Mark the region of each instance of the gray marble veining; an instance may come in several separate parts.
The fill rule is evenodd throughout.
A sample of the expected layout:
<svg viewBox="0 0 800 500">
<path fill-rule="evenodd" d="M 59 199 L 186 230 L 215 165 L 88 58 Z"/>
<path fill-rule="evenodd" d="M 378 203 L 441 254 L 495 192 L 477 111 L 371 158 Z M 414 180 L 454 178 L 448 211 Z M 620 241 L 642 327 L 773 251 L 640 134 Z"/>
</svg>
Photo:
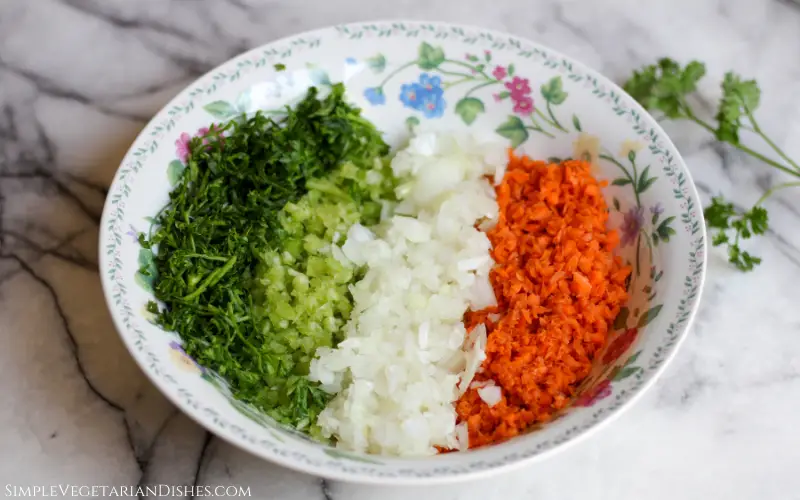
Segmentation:
<svg viewBox="0 0 800 500">
<path fill-rule="evenodd" d="M 393 2 L 297 0 L 0 0 L 0 386 L 5 402 L 0 409 L 0 486 L 65 484 L 144 485 L 249 485 L 255 498 L 282 499 L 589 499 L 800 499 L 800 435 L 795 424 L 800 407 L 800 310 L 796 300 L 800 275 L 800 193 L 786 190 L 769 202 L 772 229 L 750 247 L 765 260 L 755 273 L 741 274 L 727 266 L 722 252 L 711 253 L 706 293 L 692 333 L 664 377 L 630 411 L 587 440 L 541 463 L 487 481 L 423 489 L 362 486 L 325 481 L 265 463 L 215 438 L 172 407 L 141 374 L 120 342 L 105 308 L 97 274 L 97 231 L 103 200 L 122 155 L 147 120 L 178 91 L 196 77 L 243 50 L 289 34 L 334 23 L 383 18 L 421 18 L 482 25 L 535 39 L 578 59 L 620 81 L 634 68 L 666 55 L 682 60 L 697 58 L 709 65 L 698 105 L 707 112 L 719 95 L 718 82 L 728 68 L 758 80 L 764 93 L 759 116 L 763 126 L 789 154 L 800 158 L 800 6 L 788 0 L 536 0 L 532 1 L 400 0 Z M 705 131 L 684 122 L 666 127 L 682 152 L 704 197 L 721 193 L 747 207 L 781 176 L 716 143 Z"/>
</svg>

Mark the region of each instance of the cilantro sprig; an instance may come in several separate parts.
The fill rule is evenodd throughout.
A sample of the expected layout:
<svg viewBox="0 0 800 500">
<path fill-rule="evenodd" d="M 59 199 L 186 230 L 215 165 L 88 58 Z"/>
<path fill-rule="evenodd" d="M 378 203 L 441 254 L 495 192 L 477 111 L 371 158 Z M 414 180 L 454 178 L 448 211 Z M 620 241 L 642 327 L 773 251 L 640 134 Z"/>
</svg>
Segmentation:
<svg viewBox="0 0 800 500">
<path fill-rule="evenodd" d="M 646 66 L 635 72 L 624 86 L 625 90 L 648 110 L 660 111 L 666 119 L 684 119 L 692 121 L 713 134 L 719 140 L 793 177 L 800 178 L 800 165 L 783 152 L 762 130 L 754 115 L 755 110 L 759 106 L 761 93 L 756 81 L 743 79 L 733 72 L 727 72 L 721 84 L 722 93 L 714 123 L 709 123 L 696 115 L 688 99 L 706 73 L 705 65 L 697 61 L 692 61 L 685 66 L 664 57 L 657 64 Z M 749 271 L 762 262 L 760 258 L 752 255 L 740 247 L 741 241 L 765 233 L 768 228 L 768 211 L 761 205 L 776 191 L 790 187 L 800 186 L 800 181 L 780 183 L 767 191 L 749 210 L 739 210 L 721 196 L 714 197 L 704 213 L 708 226 L 713 230 L 712 241 L 713 246 L 727 246 L 729 261 L 742 271 Z M 742 144 L 739 137 L 742 132 L 750 133 L 758 137 L 778 155 L 777 161 Z"/>
</svg>

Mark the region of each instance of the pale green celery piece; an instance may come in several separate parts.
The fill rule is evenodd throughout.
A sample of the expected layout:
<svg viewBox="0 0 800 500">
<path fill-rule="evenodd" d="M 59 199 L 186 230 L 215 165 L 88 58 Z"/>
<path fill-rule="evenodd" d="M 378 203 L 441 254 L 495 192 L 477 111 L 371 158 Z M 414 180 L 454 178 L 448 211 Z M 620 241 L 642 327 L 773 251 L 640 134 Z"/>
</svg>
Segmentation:
<svg viewBox="0 0 800 500">
<path fill-rule="evenodd" d="M 306 377 L 313 355 L 319 347 L 332 347 L 342 340 L 341 330 L 351 315 L 352 304 L 348 286 L 357 279 L 358 270 L 335 259 L 330 251 L 335 238 L 342 245 L 349 228 L 356 223 L 370 225 L 378 223 L 383 200 L 393 200 L 394 182 L 387 162 L 375 161 L 376 169 L 369 176 L 367 170 L 351 164 L 342 165 L 326 178 L 310 180 L 307 184 L 309 192 L 297 202 L 286 205 L 277 218 L 287 237 L 283 240 L 281 248 L 268 251 L 261 256 L 254 283 L 253 294 L 257 310 L 269 320 L 265 333 L 269 337 L 271 356 L 267 363 L 274 364 L 276 373 L 291 365 L 293 376 Z"/>
</svg>

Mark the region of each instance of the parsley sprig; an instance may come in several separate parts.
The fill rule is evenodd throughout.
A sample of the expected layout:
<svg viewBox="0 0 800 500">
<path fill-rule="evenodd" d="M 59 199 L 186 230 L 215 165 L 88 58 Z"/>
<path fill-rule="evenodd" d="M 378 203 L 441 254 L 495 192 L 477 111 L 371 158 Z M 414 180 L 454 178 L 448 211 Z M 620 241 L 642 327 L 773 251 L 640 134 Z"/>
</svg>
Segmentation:
<svg viewBox="0 0 800 500">
<path fill-rule="evenodd" d="M 696 91 L 697 83 L 706 75 L 705 65 L 695 60 L 683 66 L 668 58 L 662 58 L 657 64 L 646 66 L 635 72 L 624 86 L 625 90 L 647 109 L 659 111 L 668 119 L 687 119 L 697 124 L 713 134 L 719 140 L 791 176 L 800 178 L 800 165 L 783 152 L 763 131 L 753 114 L 760 102 L 760 90 L 755 80 L 744 80 L 733 72 L 727 72 L 721 85 L 722 95 L 715 118 L 715 123 L 710 123 L 697 116 L 688 101 L 688 96 Z M 750 209 L 744 211 L 738 210 L 721 196 L 714 197 L 704 213 L 708 226 L 713 230 L 712 241 L 713 246 L 727 246 L 729 261 L 742 271 L 750 271 L 762 260 L 741 249 L 740 241 L 765 233 L 768 228 L 768 211 L 761 205 L 776 191 L 789 187 L 800 186 L 800 181 L 780 183 L 767 191 Z M 778 156 L 778 160 L 766 156 L 740 143 L 740 135 L 742 131 L 753 134 L 763 140 Z"/>
</svg>

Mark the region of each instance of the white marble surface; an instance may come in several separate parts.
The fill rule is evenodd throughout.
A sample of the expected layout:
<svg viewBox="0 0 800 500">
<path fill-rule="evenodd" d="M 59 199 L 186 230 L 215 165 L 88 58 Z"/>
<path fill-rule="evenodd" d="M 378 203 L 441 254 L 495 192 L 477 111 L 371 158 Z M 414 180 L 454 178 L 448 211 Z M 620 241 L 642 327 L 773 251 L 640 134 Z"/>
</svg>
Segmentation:
<svg viewBox="0 0 800 500">
<path fill-rule="evenodd" d="M 514 473 L 475 483 L 422 489 L 347 485 L 292 472 L 259 460 L 212 437 L 173 408 L 141 375 L 119 341 L 105 308 L 97 274 L 97 226 L 106 189 L 122 155 L 146 120 L 193 78 L 247 48 L 306 29 L 339 22 L 392 17 L 422 18 L 484 25 L 542 41 L 620 80 L 633 68 L 663 55 L 705 60 L 711 73 L 702 89 L 704 98 L 713 103 L 721 75 L 730 67 L 759 80 L 765 95 L 759 115 L 764 126 L 789 153 L 800 158 L 800 7 L 787 0 L 436 0 L 336 0 L 0 0 L 0 393 L 0 492 L 6 485 L 95 484 L 250 485 L 253 497 L 271 499 L 569 499 L 596 500 L 670 499 L 783 500 L 800 498 L 800 429 L 800 310 L 797 293 L 800 271 L 800 191 L 785 191 L 769 203 L 773 231 L 751 248 L 765 259 L 758 271 L 746 275 L 728 268 L 720 252 L 712 252 L 703 304 L 690 338 L 658 384 L 630 411 L 596 435 L 557 456 Z M 722 191 L 744 207 L 779 178 L 761 166 L 713 143 L 705 132 L 686 123 L 668 127 L 705 195 Z"/>
</svg>

